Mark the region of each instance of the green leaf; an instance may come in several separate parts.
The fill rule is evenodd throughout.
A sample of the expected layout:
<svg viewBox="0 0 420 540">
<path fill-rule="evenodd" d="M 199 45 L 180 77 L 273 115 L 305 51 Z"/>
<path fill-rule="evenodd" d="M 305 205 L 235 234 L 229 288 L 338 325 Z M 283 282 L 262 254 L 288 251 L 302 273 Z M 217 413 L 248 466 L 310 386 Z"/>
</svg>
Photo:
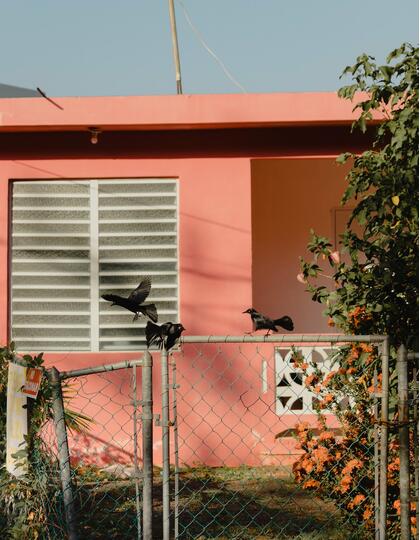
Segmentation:
<svg viewBox="0 0 420 540">
<path fill-rule="evenodd" d="M 352 154 L 348 152 L 346 152 L 341 154 L 336 158 L 336 162 L 340 164 L 342 164 L 346 163 L 349 158 L 352 157 Z"/>
</svg>

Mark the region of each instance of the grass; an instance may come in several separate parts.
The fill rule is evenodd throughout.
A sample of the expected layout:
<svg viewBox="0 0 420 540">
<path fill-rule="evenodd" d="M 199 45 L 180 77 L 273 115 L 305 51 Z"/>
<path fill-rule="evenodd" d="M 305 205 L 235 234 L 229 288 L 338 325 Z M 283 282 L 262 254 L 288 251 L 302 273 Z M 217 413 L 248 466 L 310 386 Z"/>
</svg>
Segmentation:
<svg viewBox="0 0 420 540">
<path fill-rule="evenodd" d="M 351 531 L 349 526 L 344 524 L 336 507 L 331 503 L 323 501 L 310 492 L 301 489 L 294 482 L 290 474 L 273 467 L 259 467 L 219 468 L 195 467 L 184 469 L 180 472 L 179 488 L 179 538 L 201 540 L 267 540 L 272 539 L 329 540 L 352 540 L 370 538 Z M 121 539 L 136 538 L 136 511 L 135 486 L 132 479 L 123 480 L 99 473 L 96 478 L 80 478 L 78 485 L 80 536 L 86 540 Z M 156 471 L 154 481 L 154 505 L 153 510 L 154 538 L 162 539 L 162 516 L 161 479 L 160 472 Z M 171 526 L 173 531 L 174 515 L 174 485 L 172 474 L 170 487 L 171 497 Z"/>
</svg>

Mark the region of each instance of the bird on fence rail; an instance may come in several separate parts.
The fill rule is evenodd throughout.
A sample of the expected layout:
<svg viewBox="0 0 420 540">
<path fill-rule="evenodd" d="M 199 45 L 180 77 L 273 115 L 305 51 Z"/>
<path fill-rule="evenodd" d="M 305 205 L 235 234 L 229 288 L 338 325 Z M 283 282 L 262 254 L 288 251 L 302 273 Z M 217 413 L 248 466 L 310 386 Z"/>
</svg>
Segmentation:
<svg viewBox="0 0 420 540">
<path fill-rule="evenodd" d="M 249 308 L 242 313 L 248 313 L 251 317 L 253 324 L 253 331 L 261 330 L 263 329 L 267 330 L 266 336 L 270 334 L 270 330 L 274 332 L 278 332 L 277 327 L 281 327 L 289 331 L 293 331 L 294 325 L 292 319 L 288 316 L 284 316 L 278 319 L 272 319 L 260 313 L 253 308 Z"/>
<path fill-rule="evenodd" d="M 149 349 L 152 345 L 156 345 L 160 349 L 164 348 L 168 352 L 176 343 L 185 329 L 181 323 L 175 324 L 168 321 L 160 326 L 148 321 L 145 330 L 147 346 Z"/>
<path fill-rule="evenodd" d="M 115 294 L 106 294 L 102 295 L 102 299 L 112 302 L 112 305 L 118 305 L 134 313 L 133 322 L 137 320 L 140 313 L 150 318 L 153 322 L 157 322 L 158 318 L 157 310 L 155 304 L 143 304 L 144 300 L 148 297 L 151 289 L 151 278 L 147 275 L 140 283 L 137 288 L 133 290 L 127 298 L 125 298 Z"/>
</svg>

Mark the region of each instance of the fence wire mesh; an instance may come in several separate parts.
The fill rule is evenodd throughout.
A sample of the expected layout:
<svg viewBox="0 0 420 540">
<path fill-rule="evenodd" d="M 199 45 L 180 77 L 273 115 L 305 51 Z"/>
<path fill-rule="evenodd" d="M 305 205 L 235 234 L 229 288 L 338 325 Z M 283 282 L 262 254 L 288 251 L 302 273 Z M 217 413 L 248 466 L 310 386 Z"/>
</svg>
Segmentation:
<svg viewBox="0 0 420 540">
<path fill-rule="evenodd" d="M 174 509 L 174 519 L 178 522 L 179 538 L 369 538 L 369 533 L 361 526 L 360 514 L 356 508 L 363 500 L 375 501 L 375 465 L 378 474 L 377 434 L 374 429 L 358 429 L 354 441 L 345 441 L 341 425 L 336 416 L 324 409 L 321 423 L 317 414 L 322 406 L 320 395 L 311 391 L 305 381 L 314 376 L 328 377 L 333 368 L 333 348 L 317 346 L 298 347 L 305 370 L 295 364 L 291 348 L 281 344 L 209 344 L 184 344 L 181 352 L 172 354 L 172 370 L 176 370 L 177 396 L 178 453 L 172 452 L 172 462 L 179 461 L 178 507 Z M 366 477 L 357 473 L 361 464 L 360 455 L 372 464 L 372 469 Z M 351 396 L 343 395 L 339 405 L 343 411 L 354 408 Z M 337 494 L 326 495 L 337 478 Z M 376 397 L 372 395 L 371 412 L 373 426 Z M 326 469 L 330 478 L 324 479 Z M 348 476 L 358 477 L 349 481 Z"/>
<path fill-rule="evenodd" d="M 156 420 L 153 441 L 153 539 L 267 539 L 375 538 L 379 516 L 380 424 L 379 420 L 381 381 L 379 355 L 371 367 L 372 379 L 363 380 L 366 400 L 361 411 L 351 386 L 335 392 L 334 404 L 330 402 L 328 386 L 317 390 L 315 382 L 329 381 L 339 373 L 334 362 L 338 344 L 301 343 L 294 349 L 290 344 L 272 341 L 259 343 L 185 342 L 169 355 L 169 381 L 162 380 L 164 356 L 153 352 L 153 397 Z M 82 431 L 68 430 L 72 480 L 76 504 L 79 535 L 88 539 L 123 538 L 141 538 L 143 501 L 141 496 L 143 455 L 141 450 L 142 422 L 141 369 L 128 368 L 98 373 L 85 373 L 62 381 L 65 404 L 87 423 Z M 169 474 L 166 478 L 163 453 L 165 428 L 170 430 Z M 162 410 L 162 396 L 169 391 L 169 411 Z M 167 528 L 165 524 L 165 484 L 169 493 Z M 57 505 L 57 515 L 62 517 L 62 498 Z M 56 464 L 54 484 L 58 486 L 58 469 Z M 161 420 L 166 416 L 170 417 L 167 425 Z"/>
<path fill-rule="evenodd" d="M 141 445 L 139 441 L 140 422 L 137 403 L 140 399 L 136 381 L 137 377 L 136 368 L 130 368 L 106 373 L 90 374 L 65 380 L 72 396 L 71 405 L 74 410 L 85 417 L 89 428 L 80 432 L 70 429 L 68 436 L 73 487 L 76 505 L 79 534 L 81 538 L 141 538 L 141 527 L 139 523 L 141 499 L 141 463 Z"/>
</svg>

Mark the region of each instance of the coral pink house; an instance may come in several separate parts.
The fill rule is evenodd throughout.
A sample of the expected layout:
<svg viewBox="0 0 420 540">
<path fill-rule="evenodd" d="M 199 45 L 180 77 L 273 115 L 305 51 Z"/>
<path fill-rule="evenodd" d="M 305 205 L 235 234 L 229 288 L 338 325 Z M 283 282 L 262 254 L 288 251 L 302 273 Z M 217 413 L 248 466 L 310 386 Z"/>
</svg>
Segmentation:
<svg viewBox="0 0 420 540">
<path fill-rule="evenodd" d="M 337 155 L 344 151 L 361 151 L 370 139 L 350 132 L 354 106 L 330 93 L 237 95 L 197 95 L 141 97 L 56 98 L 57 106 L 42 98 L 0 99 L 0 335 L 2 344 L 9 340 L 12 332 L 20 348 L 26 343 L 44 345 L 40 337 L 47 327 L 64 343 L 67 335 L 77 344 L 77 336 L 95 339 L 83 331 L 96 333 L 96 344 L 102 339 L 83 314 L 85 323 L 72 325 L 68 319 L 54 326 L 54 311 L 47 313 L 36 330 L 33 290 L 39 283 L 48 289 L 49 272 L 41 265 L 35 282 L 27 286 L 27 265 L 33 254 L 25 243 L 28 220 L 24 213 L 35 209 L 37 201 L 14 187 L 19 182 L 92 182 L 128 183 L 133 179 L 176 183 L 176 240 L 168 259 L 175 258 L 176 275 L 171 283 L 180 319 L 190 335 L 240 335 L 250 329 L 249 319 L 241 313 L 251 305 L 272 316 L 291 315 L 297 333 L 328 333 L 319 305 L 313 304 L 296 277 L 299 270 L 299 255 L 304 255 L 310 228 L 335 239 L 345 223 L 347 212 L 338 206 L 344 185 L 345 170 L 334 162 Z M 230 378 L 229 388 L 218 385 L 214 395 L 226 399 L 201 403 L 197 396 L 201 378 L 191 393 L 184 389 L 197 375 L 186 352 L 178 365 L 181 379 L 179 413 L 185 417 L 192 407 L 197 417 L 193 420 L 185 462 L 261 462 L 261 456 L 274 445 L 275 421 L 265 417 L 267 437 L 256 429 L 267 407 L 253 413 L 257 423 L 240 429 L 227 452 L 211 450 L 203 451 L 203 440 L 210 441 L 206 434 L 200 432 L 200 418 L 207 417 L 213 435 L 226 440 L 231 435 L 233 418 L 244 417 L 253 398 L 247 394 L 245 406 L 232 389 L 236 383 Z M 113 329 L 104 323 L 102 348 L 88 345 L 72 351 L 72 346 L 46 353 L 47 362 L 65 370 L 139 356 L 132 344 L 125 350 L 123 338 L 112 343 Z M 261 387 L 259 363 L 238 393 Z M 96 144 L 91 144 L 91 127 L 101 130 Z M 38 341 L 19 341 L 19 336 L 31 335 L 30 325 Z M 42 244 L 48 234 L 30 237 L 32 244 Z M 90 290 L 93 275 L 89 275 L 80 290 Z M 17 269 L 13 278 L 12 250 L 17 253 Z M 231 415 L 232 419 L 222 428 L 218 419 Z M 108 313 L 94 308 L 97 322 Z M 237 357 L 231 369 L 242 371 Z M 51 280 L 50 299 L 58 287 Z M 98 303 L 98 290 L 88 303 Z M 58 229 L 65 221 L 65 217 L 57 217 Z M 15 231 L 24 231 L 11 236 L 13 218 Z M 41 305 L 46 297 L 45 291 L 38 300 Z M 238 447 L 240 440 L 245 444 L 243 453 Z M 275 383 L 269 379 L 264 392 Z M 73 280 L 66 290 L 77 288 Z M 76 333 L 67 334 L 66 324 Z M 12 219 L 12 202 L 17 213 Z M 158 393 L 158 367 L 155 379 Z M 269 408 L 274 400 L 267 397 Z"/>
</svg>

